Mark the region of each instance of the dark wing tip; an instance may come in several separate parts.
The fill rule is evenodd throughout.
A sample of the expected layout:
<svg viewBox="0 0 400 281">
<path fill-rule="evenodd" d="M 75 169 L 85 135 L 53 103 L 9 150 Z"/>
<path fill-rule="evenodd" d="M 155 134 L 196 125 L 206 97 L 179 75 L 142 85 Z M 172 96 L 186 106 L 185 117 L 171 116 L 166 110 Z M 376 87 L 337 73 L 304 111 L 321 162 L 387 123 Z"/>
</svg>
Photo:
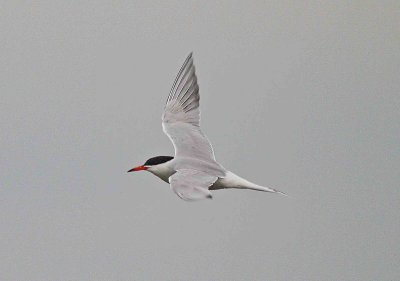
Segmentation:
<svg viewBox="0 0 400 281">
<path fill-rule="evenodd" d="M 193 62 L 193 52 L 190 52 L 180 69 L 175 79 L 167 99 L 166 103 L 167 103 L 171 100 L 177 97 L 181 98 L 183 97 L 179 97 L 182 90 L 182 82 L 184 83 L 183 85 L 188 82 L 190 77 L 193 76 L 195 80 L 194 82 L 197 86 L 197 79 L 195 73 L 195 68 Z M 191 69 L 193 73 L 187 77 L 188 71 L 190 71 Z M 189 95 L 191 94 L 190 92 Z"/>
<path fill-rule="evenodd" d="M 186 58 L 183 64 L 182 68 L 184 68 L 187 64 L 193 57 L 193 52 L 190 52 L 188 56 Z"/>
<path fill-rule="evenodd" d="M 175 87 L 176 87 L 178 82 L 182 77 L 181 77 L 184 71 L 184 70 L 192 59 L 193 52 L 190 52 L 186 59 L 185 60 L 178 73 L 175 79 L 169 94 L 167 99 L 167 103 L 172 99 L 174 95 Z"/>
</svg>

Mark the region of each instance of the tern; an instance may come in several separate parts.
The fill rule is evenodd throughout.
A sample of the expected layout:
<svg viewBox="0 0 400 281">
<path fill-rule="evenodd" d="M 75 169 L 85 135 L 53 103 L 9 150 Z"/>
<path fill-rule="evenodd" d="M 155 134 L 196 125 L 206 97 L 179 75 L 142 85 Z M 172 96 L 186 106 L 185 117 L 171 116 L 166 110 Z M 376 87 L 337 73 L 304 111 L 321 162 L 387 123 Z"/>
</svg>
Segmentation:
<svg viewBox="0 0 400 281">
<path fill-rule="evenodd" d="M 226 170 L 223 166 L 216 161 L 212 145 L 200 128 L 199 89 L 192 53 L 190 53 L 184 62 L 178 73 L 168 96 L 162 117 L 162 125 L 164 133 L 169 137 L 173 144 L 175 151 L 175 156 L 159 156 L 148 159 L 144 164 L 129 170 L 128 172 L 139 171 L 146 171 L 150 172 L 164 181 L 170 184 L 171 189 L 182 199 L 188 201 L 193 201 L 203 199 L 212 199 L 211 190 L 225 189 L 229 188 L 254 190 L 281 194 L 286 195 L 286 194 L 275 189 L 261 186 L 244 179 L 230 171 Z"/>
</svg>

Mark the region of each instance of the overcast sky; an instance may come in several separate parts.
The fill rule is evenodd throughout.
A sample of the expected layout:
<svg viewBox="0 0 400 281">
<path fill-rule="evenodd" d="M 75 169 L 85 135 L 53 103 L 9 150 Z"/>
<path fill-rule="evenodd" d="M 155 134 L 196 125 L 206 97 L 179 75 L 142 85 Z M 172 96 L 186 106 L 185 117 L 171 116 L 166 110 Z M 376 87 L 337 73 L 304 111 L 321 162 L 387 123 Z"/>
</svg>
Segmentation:
<svg viewBox="0 0 400 281">
<path fill-rule="evenodd" d="M 92 1 L 42 1 L 19 4 L 15 1 L 3 1 L 0 12 L 0 280 L 301 280 L 399 280 L 400 223 L 400 6 L 398 1 L 280 1 L 170 1 Z M 193 51 L 200 88 L 203 130 L 212 142 L 219 162 L 228 169 L 254 182 L 284 191 L 289 197 L 251 191 L 229 190 L 215 191 L 213 200 L 191 203 L 180 200 L 165 183 L 148 173 L 126 174 L 127 170 L 156 155 L 174 155 L 173 147 L 161 129 L 161 115 L 166 98 L 176 74 L 189 51 Z"/>
</svg>

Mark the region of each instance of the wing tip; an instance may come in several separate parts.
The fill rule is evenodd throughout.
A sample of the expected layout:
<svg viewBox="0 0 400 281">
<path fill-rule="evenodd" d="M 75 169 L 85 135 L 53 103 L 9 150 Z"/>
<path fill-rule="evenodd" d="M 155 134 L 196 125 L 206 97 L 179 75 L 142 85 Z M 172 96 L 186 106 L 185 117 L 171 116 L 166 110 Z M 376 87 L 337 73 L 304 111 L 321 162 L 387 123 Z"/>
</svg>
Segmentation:
<svg viewBox="0 0 400 281">
<path fill-rule="evenodd" d="M 193 59 L 193 51 L 191 51 L 186 58 L 184 62 L 183 67 L 187 65 L 189 62 L 189 61 Z"/>
<path fill-rule="evenodd" d="M 189 61 L 193 60 L 193 51 L 190 51 L 190 52 L 185 60 L 184 64 L 185 66 L 188 62 L 189 64 Z"/>
</svg>

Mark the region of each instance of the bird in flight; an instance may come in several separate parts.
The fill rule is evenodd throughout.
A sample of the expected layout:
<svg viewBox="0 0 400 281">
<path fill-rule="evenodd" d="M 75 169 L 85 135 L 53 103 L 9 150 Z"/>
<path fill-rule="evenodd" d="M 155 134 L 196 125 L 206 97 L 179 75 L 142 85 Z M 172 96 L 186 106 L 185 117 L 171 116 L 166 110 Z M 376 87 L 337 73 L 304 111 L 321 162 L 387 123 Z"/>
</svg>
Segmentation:
<svg viewBox="0 0 400 281">
<path fill-rule="evenodd" d="M 284 193 L 274 189 L 258 185 L 246 180 L 227 170 L 216 161 L 213 149 L 211 144 L 200 128 L 199 90 L 192 53 L 190 53 L 179 71 L 168 96 L 162 117 L 162 124 L 163 130 L 172 142 L 175 149 L 175 156 L 159 156 L 148 159 L 144 164 L 129 170 L 128 172 L 139 171 L 148 171 L 166 182 L 170 184 L 172 190 L 182 199 L 188 201 L 193 201 L 203 199 L 212 199 L 211 190 L 225 189 L 227 188 L 246 189 L 283 194 Z"/>
</svg>

